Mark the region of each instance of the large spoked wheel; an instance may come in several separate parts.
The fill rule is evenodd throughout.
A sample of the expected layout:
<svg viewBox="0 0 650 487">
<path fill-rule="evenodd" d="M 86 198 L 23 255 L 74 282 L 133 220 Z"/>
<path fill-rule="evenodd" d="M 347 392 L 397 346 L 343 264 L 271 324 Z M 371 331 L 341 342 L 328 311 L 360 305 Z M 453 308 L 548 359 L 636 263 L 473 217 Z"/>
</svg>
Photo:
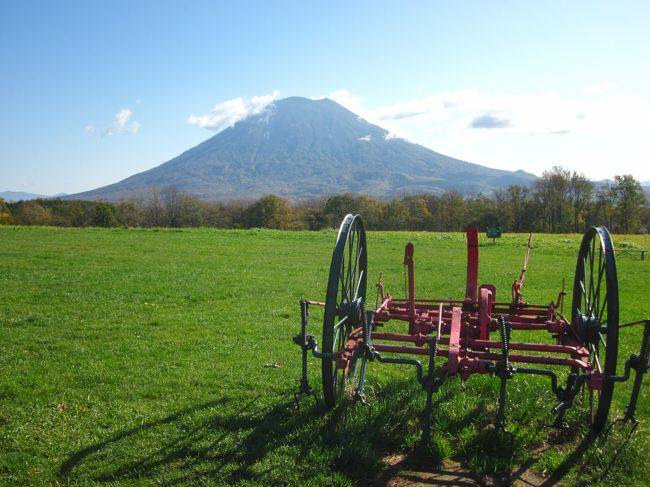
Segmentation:
<svg viewBox="0 0 650 487">
<path fill-rule="evenodd" d="M 614 382 L 606 380 L 606 377 L 616 375 L 616 366 L 618 347 L 619 306 L 617 272 L 613 244 L 608 230 L 604 227 L 591 227 L 583 237 L 578 257 L 574 283 L 572 309 L 572 325 L 583 344 L 589 351 L 589 360 L 594 370 L 602 374 L 603 383 L 601 388 L 588 388 L 589 380 L 576 382 L 579 387 L 584 385 L 588 389 L 589 405 L 589 415 L 593 432 L 600 432 L 606 424 L 613 394 Z M 584 374 L 585 370 L 579 370 L 574 377 Z"/>
<path fill-rule="evenodd" d="M 340 352 L 344 348 L 350 332 L 360 326 L 362 305 L 365 301 L 367 280 L 367 256 L 365 228 L 359 215 L 348 214 L 344 219 L 339 230 L 332 258 L 329 275 L 324 315 L 322 345 L 322 351 L 327 354 Z M 346 368 L 338 368 L 335 357 L 322 359 L 322 380 L 325 403 L 327 407 L 333 407 L 344 392 L 347 375 L 355 368 L 356 356 Z"/>
</svg>

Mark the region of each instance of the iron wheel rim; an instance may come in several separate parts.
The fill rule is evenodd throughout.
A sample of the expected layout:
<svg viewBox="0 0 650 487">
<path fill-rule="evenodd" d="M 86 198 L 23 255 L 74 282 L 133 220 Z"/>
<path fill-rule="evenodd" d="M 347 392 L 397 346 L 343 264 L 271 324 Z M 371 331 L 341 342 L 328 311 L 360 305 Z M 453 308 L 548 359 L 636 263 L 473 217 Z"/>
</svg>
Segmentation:
<svg viewBox="0 0 650 487">
<path fill-rule="evenodd" d="M 360 319 L 361 304 L 365 303 L 367 284 L 367 253 L 365 227 L 359 215 L 347 214 L 340 227 L 333 253 L 330 267 L 323 324 L 322 351 L 326 354 L 336 353 L 343 349 L 351 331 L 357 327 Z M 337 368 L 335 357 L 322 358 L 322 380 L 325 403 L 328 408 L 333 407 L 344 393 L 346 380 L 345 371 Z M 352 371 L 357 362 L 355 357 L 347 370 Z"/>
<path fill-rule="evenodd" d="M 618 343 L 619 309 L 617 272 L 613 245 L 611 236 L 605 227 L 591 227 L 583 238 L 578 256 L 574 281 L 572 308 L 572 327 L 581 342 L 589 351 L 589 360 L 595 370 L 603 374 L 604 378 L 616 375 Z M 591 429 L 598 433 L 603 429 L 607 421 L 613 395 L 614 381 L 604 380 L 601 390 L 588 391 Z M 582 387 L 589 379 L 577 383 L 577 387 Z M 578 374 L 584 372 L 581 368 Z"/>
</svg>

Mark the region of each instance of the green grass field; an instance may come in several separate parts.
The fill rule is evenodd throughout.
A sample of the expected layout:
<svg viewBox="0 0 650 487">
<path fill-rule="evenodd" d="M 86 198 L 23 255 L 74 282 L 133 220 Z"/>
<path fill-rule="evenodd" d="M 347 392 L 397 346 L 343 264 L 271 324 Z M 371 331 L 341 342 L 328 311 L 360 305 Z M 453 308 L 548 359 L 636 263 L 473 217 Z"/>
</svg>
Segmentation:
<svg viewBox="0 0 650 487">
<path fill-rule="evenodd" d="M 490 376 L 474 376 L 464 384 L 451 379 L 434 398 L 433 441 L 428 453 L 416 453 L 425 398 L 410 367 L 371 363 L 367 389 L 372 408 L 344 403 L 328 413 L 309 396 L 294 404 L 300 371 L 300 351 L 290 340 L 299 331 L 299 298 L 324 299 L 329 263 L 336 232 L 283 232 L 277 231 L 74 229 L 0 226 L 0 483 L 9 485 L 130 484 L 351 485 L 385 481 L 383 458 L 400 453 L 428 466 L 453 457 L 479 476 L 527 468 L 570 485 L 650 485 L 649 458 L 650 388 L 643 390 L 637 413 L 639 426 L 616 423 L 605 436 L 587 443 L 587 430 L 577 409 L 567 416 L 568 429 L 553 429 L 550 410 L 556 404 L 546 379 L 517 376 L 509 383 L 508 422 L 512 437 L 493 431 L 499 381 Z M 405 242 L 414 242 L 418 296 L 458 298 L 464 294 L 465 243 L 463 234 L 368 232 L 370 282 L 382 271 L 388 292 L 403 295 L 402 257 Z M 555 299 L 564 279 L 570 295 L 580 235 L 538 235 L 534 239 L 524 295 L 529 302 L 547 303 Z M 528 236 L 507 234 L 494 245 L 482 238 L 479 282 L 495 284 L 505 300 L 523 262 Z M 623 255 L 618 260 L 622 323 L 650 316 L 650 262 Z M 621 330 L 620 363 L 638 348 L 641 328 Z M 631 384 L 617 385 L 611 419 L 622 418 Z M 649 247 L 645 236 L 614 237 L 615 244 Z M 320 363 L 310 359 L 310 381 L 320 396 Z M 312 313 L 313 334 L 320 335 L 319 311 Z M 374 286 L 367 299 L 374 304 Z"/>
</svg>

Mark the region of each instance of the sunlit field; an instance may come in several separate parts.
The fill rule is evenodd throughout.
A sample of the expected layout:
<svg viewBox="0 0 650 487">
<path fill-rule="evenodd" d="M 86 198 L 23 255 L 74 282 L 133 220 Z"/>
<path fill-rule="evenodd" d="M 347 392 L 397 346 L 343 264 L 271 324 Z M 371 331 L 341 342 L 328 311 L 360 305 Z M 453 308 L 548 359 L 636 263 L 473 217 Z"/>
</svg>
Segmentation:
<svg viewBox="0 0 650 487">
<path fill-rule="evenodd" d="M 465 384 L 451 378 L 434 397 L 432 442 L 424 452 L 418 450 L 425 396 L 411 367 L 371 363 L 366 387 L 370 408 L 346 400 L 331 411 L 323 409 L 318 359 L 309 358 L 309 379 L 317 395 L 294 399 L 300 376 L 300 350 L 291 342 L 300 325 L 299 299 L 323 300 L 336 231 L 290 232 L 263 230 L 163 230 L 0 227 L 0 482 L 8 485 L 101 483 L 134 484 L 351 485 L 383 481 L 388 456 L 416 457 L 419 464 L 436 466 L 452 458 L 477 475 L 503 478 L 525 466 L 541 478 L 561 480 L 568 485 L 650 485 L 649 459 L 650 388 L 643 389 L 637 411 L 638 425 L 616 422 L 601 437 L 589 442 L 584 401 L 567 415 L 565 428 L 552 427 L 555 399 L 545 378 L 516 376 L 508 385 L 508 435 L 494 431 L 499 380 L 489 375 L 473 376 Z M 375 283 L 381 271 L 388 293 L 404 296 L 403 249 L 408 240 L 415 244 L 416 288 L 419 297 L 458 298 L 465 294 L 465 236 L 457 233 L 368 232 L 368 303 L 375 305 Z M 565 281 L 568 310 L 580 235 L 535 235 L 523 293 L 526 301 L 543 304 L 555 301 Z M 528 235 L 508 233 L 494 243 L 481 235 L 479 282 L 495 284 L 498 298 L 510 299 L 510 286 L 522 268 Z M 650 256 L 641 262 L 639 254 L 617 256 L 622 323 L 650 317 Z M 639 349 L 642 328 L 621 329 L 619 365 Z M 616 386 L 610 421 L 623 418 L 631 387 L 629 383 Z M 614 236 L 615 245 L 648 249 L 647 236 Z M 314 308 L 311 318 L 314 334 L 319 338 L 321 313 Z"/>
</svg>

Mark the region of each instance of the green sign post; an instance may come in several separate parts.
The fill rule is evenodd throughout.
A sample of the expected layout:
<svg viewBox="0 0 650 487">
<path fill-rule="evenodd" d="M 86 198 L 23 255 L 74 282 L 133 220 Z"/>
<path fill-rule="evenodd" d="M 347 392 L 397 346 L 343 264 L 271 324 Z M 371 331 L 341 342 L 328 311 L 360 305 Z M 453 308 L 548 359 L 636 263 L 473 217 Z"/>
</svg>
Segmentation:
<svg viewBox="0 0 650 487">
<path fill-rule="evenodd" d="M 493 244 L 495 244 L 495 239 L 497 238 L 501 238 L 502 231 L 500 226 L 496 226 L 492 227 L 488 226 L 486 230 L 486 236 L 493 239 Z"/>
</svg>

